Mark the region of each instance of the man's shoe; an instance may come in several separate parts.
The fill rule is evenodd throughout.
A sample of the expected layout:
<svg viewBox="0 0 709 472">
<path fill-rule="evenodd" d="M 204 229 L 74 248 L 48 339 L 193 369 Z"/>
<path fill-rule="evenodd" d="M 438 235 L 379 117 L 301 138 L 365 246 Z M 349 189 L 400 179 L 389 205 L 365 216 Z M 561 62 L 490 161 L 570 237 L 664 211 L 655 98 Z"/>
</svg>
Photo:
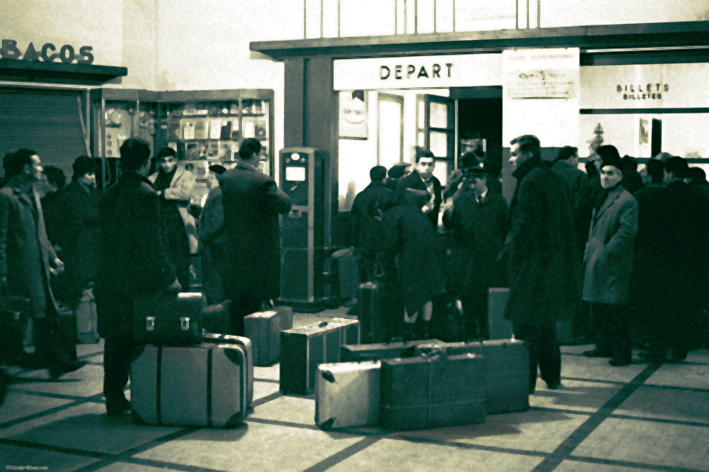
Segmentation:
<svg viewBox="0 0 709 472">
<path fill-rule="evenodd" d="M 678 362 L 676 363 L 683 362 L 686 358 L 689 352 L 685 349 L 673 349 L 673 351 L 671 357 L 671 362 Z"/>
<path fill-rule="evenodd" d="M 547 383 L 547 388 L 551 390 L 555 390 L 561 387 L 561 381 L 559 380 L 557 380 L 551 383 Z"/>
<path fill-rule="evenodd" d="M 83 361 L 65 361 L 49 368 L 49 374 L 52 379 L 57 379 L 62 376 L 66 374 L 77 370 L 87 364 Z"/>
<path fill-rule="evenodd" d="M 607 358 L 613 357 L 613 356 L 612 352 L 604 351 L 597 348 L 596 349 L 585 351 L 584 350 L 583 355 L 587 357 L 598 358 L 604 358 L 609 357 Z"/>
<path fill-rule="evenodd" d="M 119 416 L 123 414 L 131 411 L 131 405 L 129 401 L 124 398 L 122 401 L 115 401 L 111 402 L 107 401 L 106 404 L 107 416 Z"/>
<path fill-rule="evenodd" d="M 655 350 L 644 350 L 640 351 L 638 355 L 640 359 L 649 363 L 663 363 L 667 362 L 667 358 L 666 353 Z"/>
<path fill-rule="evenodd" d="M 609 364 L 612 366 L 617 367 L 629 365 L 633 362 L 631 358 L 620 358 L 614 357 L 609 360 Z"/>
</svg>

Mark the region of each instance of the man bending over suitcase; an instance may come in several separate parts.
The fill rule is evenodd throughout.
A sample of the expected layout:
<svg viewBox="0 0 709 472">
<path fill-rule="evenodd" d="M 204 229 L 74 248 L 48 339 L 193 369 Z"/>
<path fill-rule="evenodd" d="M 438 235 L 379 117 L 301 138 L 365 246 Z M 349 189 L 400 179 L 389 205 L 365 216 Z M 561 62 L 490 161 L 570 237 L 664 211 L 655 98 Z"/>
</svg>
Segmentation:
<svg viewBox="0 0 709 472">
<path fill-rule="evenodd" d="M 174 266 L 164 243 L 164 232 L 160 216 L 160 198 L 147 178 L 150 167 L 150 148 L 143 140 L 129 139 L 124 142 L 120 149 L 123 176 L 116 185 L 108 189 L 99 204 L 99 215 L 101 227 L 101 238 L 99 276 L 95 287 L 98 315 L 98 331 L 105 338 L 104 359 L 104 393 L 108 415 L 119 415 L 130 410 L 130 403 L 126 400 L 123 391 L 127 383 L 132 355 L 136 349 L 131 332 L 133 301 L 138 296 L 167 290 L 179 291 L 181 286 L 177 279 Z"/>
</svg>

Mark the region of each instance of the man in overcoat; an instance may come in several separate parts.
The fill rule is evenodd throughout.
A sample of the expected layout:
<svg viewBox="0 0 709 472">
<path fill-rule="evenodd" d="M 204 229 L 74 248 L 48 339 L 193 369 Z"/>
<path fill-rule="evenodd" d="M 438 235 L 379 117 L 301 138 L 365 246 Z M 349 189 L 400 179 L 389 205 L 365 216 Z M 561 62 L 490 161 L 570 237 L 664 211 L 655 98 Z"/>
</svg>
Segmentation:
<svg viewBox="0 0 709 472">
<path fill-rule="evenodd" d="M 168 290 L 178 292 L 181 287 L 164 241 L 164 232 L 160 216 L 160 198 L 147 178 L 150 167 L 150 148 L 146 142 L 135 139 L 127 139 L 120 148 L 122 176 L 118 183 L 108 189 L 99 202 L 100 236 L 100 257 L 99 274 L 95 289 L 98 318 L 98 332 L 105 338 L 104 357 L 104 383 L 103 388 L 108 415 L 119 415 L 130 410 L 130 405 L 123 392 L 128 380 L 131 358 L 136 347 L 132 335 L 133 305 L 135 297 L 155 294 Z"/>
<path fill-rule="evenodd" d="M 61 333 L 57 304 L 50 285 L 50 273 L 60 274 L 64 269 L 64 264 L 57 256 L 47 237 L 40 198 L 34 187 L 42 178 L 41 158 L 33 151 L 25 148 L 6 154 L 3 161 L 6 183 L 0 192 L 0 275 L 2 281 L 0 290 L 5 294 L 30 299 L 29 315 L 34 320 L 34 338 L 39 367 L 47 368 L 51 377 L 55 378 L 82 367 L 84 363 L 73 360 L 75 353 L 68 350 L 75 345 Z"/>
<path fill-rule="evenodd" d="M 221 188 L 217 185 L 209 191 L 209 192 L 200 216 L 199 233 L 199 239 L 201 258 L 202 285 L 209 304 L 218 304 L 225 300 L 223 281 L 228 270 L 228 255 L 224 225 L 224 214 Z M 215 174 L 218 181 L 227 169 L 220 165 L 212 165 L 209 170 Z"/>
<path fill-rule="evenodd" d="M 630 364 L 632 360 L 632 346 L 629 330 L 628 301 L 634 254 L 634 244 L 638 226 L 638 202 L 622 185 L 623 174 L 621 160 L 617 150 L 614 146 L 605 145 L 598 148 L 596 152 L 602 157 L 601 168 L 601 185 L 605 191 L 605 197 L 598 207 L 594 209 L 589 237 L 584 256 L 585 270 L 583 289 L 583 299 L 591 304 L 592 319 L 595 329 L 596 348 L 583 353 L 590 357 L 611 357 L 609 363 L 613 366 L 622 366 Z"/>
<path fill-rule="evenodd" d="M 429 198 L 421 208 L 422 212 L 428 217 L 432 224 L 433 228 L 437 228 L 439 211 L 442 201 L 442 187 L 440 182 L 433 174 L 435 167 L 435 155 L 430 151 L 417 151 L 416 156 L 416 167 L 411 173 L 398 182 L 397 188 L 420 190 L 426 191 L 429 196 Z"/>
<path fill-rule="evenodd" d="M 239 150 L 239 161 L 236 167 L 223 174 L 220 183 L 224 213 L 224 221 L 229 251 L 230 269 L 225 282 L 225 295 L 232 300 L 231 309 L 232 334 L 243 335 L 243 317 L 260 310 L 261 303 L 280 297 L 280 276 L 281 264 L 279 214 L 286 214 L 291 208 L 290 198 L 280 190 L 273 179 L 258 170 L 259 157 L 261 150 L 260 141 L 249 137 L 242 144 Z"/>
<path fill-rule="evenodd" d="M 578 275 L 574 268 L 577 263 L 575 251 L 573 213 L 567 188 L 562 178 L 544 164 L 541 157 L 539 140 L 535 136 L 525 135 L 512 140 L 510 162 L 517 182 L 510 208 L 510 233 L 508 237 L 510 293 L 504 316 L 513 322 L 515 337 L 529 342 L 530 356 L 529 392 L 533 393 L 535 387 L 538 367 L 549 388 L 554 389 L 560 385 L 561 357 L 556 335 L 556 322 L 570 317 L 576 308 Z"/>
</svg>

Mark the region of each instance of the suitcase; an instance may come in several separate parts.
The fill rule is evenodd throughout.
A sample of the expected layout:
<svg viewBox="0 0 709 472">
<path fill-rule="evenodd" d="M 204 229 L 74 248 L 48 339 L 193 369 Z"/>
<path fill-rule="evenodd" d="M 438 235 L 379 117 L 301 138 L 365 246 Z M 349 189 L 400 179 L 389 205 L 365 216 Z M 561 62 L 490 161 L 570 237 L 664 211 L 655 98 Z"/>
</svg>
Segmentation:
<svg viewBox="0 0 709 472">
<path fill-rule="evenodd" d="M 201 313 L 201 324 L 202 332 L 223 334 L 232 332 L 231 331 L 230 305 L 231 303 L 230 299 L 218 304 L 210 305 L 204 308 Z"/>
<path fill-rule="evenodd" d="M 358 303 L 359 311 L 358 318 L 360 322 L 362 334 L 361 339 L 361 343 L 374 343 L 383 341 L 383 321 L 381 315 L 381 293 L 379 285 L 373 282 L 366 282 L 359 285 L 358 296 Z"/>
<path fill-rule="evenodd" d="M 279 360 L 280 354 L 280 332 L 293 328 L 293 311 L 292 307 L 281 306 L 275 307 L 266 311 L 262 311 L 249 315 L 244 318 L 244 336 L 251 339 L 254 354 L 253 361 L 254 365 L 259 366 L 270 366 Z"/>
<path fill-rule="evenodd" d="M 314 392 L 316 372 L 318 364 L 340 362 L 341 332 L 341 326 L 325 322 L 304 326 L 281 332 L 280 389 L 283 394 L 297 394 L 306 395 Z"/>
<path fill-rule="evenodd" d="M 150 344 L 162 346 L 188 346 L 201 344 L 201 337 L 200 320 L 202 311 L 206 305 L 206 297 L 200 292 L 183 292 L 178 294 L 163 293 L 152 296 L 140 296 L 135 299 L 133 308 L 134 314 L 134 340 L 139 344 Z"/>
<path fill-rule="evenodd" d="M 332 325 L 340 326 L 340 341 L 341 345 L 355 345 L 360 344 L 360 325 L 359 320 L 355 319 L 341 318 L 333 318 L 328 323 Z"/>
<path fill-rule="evenodd" d="M 420 340 L 404 342 L 378 343 L 371 344 L 351 345 L 342 346 L 341 351 L 341 362 L 355 362 L 369 360 L 380 360 L 384 359 L 412 357 L 415 355 L 415 349 L 417 345 L 423 344 L 427 345 L 434 344 L 440 344 L 443 342 L 435 338 L 430 340 Z"/>
<path fill-rule="evenodd" d="M 239 346 L 243 349 L 245 358 L 245 363 L 248 376 L 247 403 L 250 405 L 253 400 L 253 384 L 254 374 L 253 351 L 253 345 L 250 339 L 245 337 L 239 336 L 211 333 L 203 333 L 202 339 L 205 343 L 228 344 L 234 344 Z"/>
<path fill-rule="evenodd" d="M 478 354 L 484 356 L 487 372 L 487 414 L 526 411 L 529 407 L 528 395 L 529 383 L 529 359 L 528 344 L 524 341 L 512 339 L 463 343 L 447 343 L 423 345 L 417 346 L 417 354 L 424 354 L 443 349 L 450 355 L 469 353 Z"/>
<path fill-rule="evenodd" d="M 358 296 L 359 276 L 359 268 L 358 259 L 354 252 L 354 248 L 347 248 L 334 252 L 331 256 L 336 266 L 336 271 L 338 276 L 339 290 L 339 296 L 344 300 L 349 300 Z"/>
<path fill-rule="evenodd" d="M 513 334 L 513 326 L 512 322 L 504 318 L 504 313 L 509 293 L 509 288 L 490 288 L 488 294 L 488 318 L 490 339 L 510 339 Z"/>
<path fill-rule="evenodd" d="M 318 368 L 315 383 L 315 423 L 324 430 L 352 426 L 376 425 L 379 421 L 380 395 L 380 361 L 367 361 L 358 363 L 321 364 Z"/>
<path fill-rule="evenodd" d="M 480 355 L 468 354 L 449 356 L 445 355 L 423 356 L 411 358 L 381 360 L 380 399 L 380 421 L 383 428 L 396 430 L 412 430 L 482 423 L 486 420 L 486 372 L 484 360 Z"/>
<path fill-rule="evenodd" d="M 235 344 L 223 344 L 206 343 L 193 347 L 159 347 L 148 345 L 131 365 L 131 399 L 132 413 L 135 421 L 142 424 L 159 425 L 214 427 L 231 427 L 241 424 L 247 413 L 247 386 L 250 380 L 245 366 L 245 355 L 242 347 Z"/>
<path fill-rule="evenodd" d="M 99 342 L 99 336 L 97 330 L 97 309 L 92 287 L 83 291 L 83 295 L 79 304 L 75 311 L 77 336 L 80 344 L 94 344 Z"/>
</svg>

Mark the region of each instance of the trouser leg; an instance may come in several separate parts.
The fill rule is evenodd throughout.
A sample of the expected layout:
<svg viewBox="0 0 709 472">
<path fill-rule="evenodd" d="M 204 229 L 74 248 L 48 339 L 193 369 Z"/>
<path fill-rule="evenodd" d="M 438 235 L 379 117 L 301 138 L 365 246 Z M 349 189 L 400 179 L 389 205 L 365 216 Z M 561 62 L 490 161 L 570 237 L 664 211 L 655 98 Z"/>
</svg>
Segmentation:
<svg viewBox="0 0 709 472">
<path fill-rule="evenodd" d="M 608 306 L 609 318 L 609 330 L 611 337 L 611 342 L 614 358 L 622 360 L 630 360 L 632 356 L 632 344 L 629 329 L 627 306 L 619 304 L 612 304 Z"/>
<path fill-rule="evenodd" d="M 252 294 L 246 293 L 239 293 L 231 296 L 232 302 L 230 305 L 231 331 L 231 335 L 243 336 L 244 332 L 244 317 L 259 311 L 261 307 L 261 300 Z"/>
<path fill-rule="evenodd" d="M 56 315 L 48 314 L 41 318 L 35 318 L 33 327 L 35 344 L 35 352 L 42 365 L 48 368 L 59 365 L 69 360 L 68 352 L 65 345 L 67 341 L 59 328 L 59 322 Z"/>
<path fill-rule="evenodd" d="M 514 325 L 515 338 L 522 340 L 527 341 L 529 352 L 529 382 L 528 386 L 530 395 L 534 392 L 536 384 L 539 359 L 539 348 L 535 334 L 534 326 L 526 323 L 519 323 L 515 322 Z"/>
<path fill-rule="evenodd" d="M 557 341 L 556 322 L 555 321 L 545 322 L 536 327 L 536 335 L 538 348 L 539 364 L 542 379 L 549 385 L 557 384 L 560 380 L 561 362 L 560 349 Z"/>
<path fill-rule="evenodd" d="M 594 328 L 594 339 L 597 351 L 602 351 L 606 353 L 611 353 L 612 351 L 611 341 L 609 338 L 609 332 L 613 329 L 611 319 L 612 314 L 610 313 L 609 304 L 595 303 L 591 304 L 593 326 Z"/>
<path fill-rule="evenodd" d="M 119 336 L 114 337 L 106 337 L 104 347 L 104 377 L 103 390 L 107 403 L 121 402 L 125 400 L 124 391 L 128 381 L 131 361 L 131 357 L 136 346 L 129 337 Z"/>
</svg>

